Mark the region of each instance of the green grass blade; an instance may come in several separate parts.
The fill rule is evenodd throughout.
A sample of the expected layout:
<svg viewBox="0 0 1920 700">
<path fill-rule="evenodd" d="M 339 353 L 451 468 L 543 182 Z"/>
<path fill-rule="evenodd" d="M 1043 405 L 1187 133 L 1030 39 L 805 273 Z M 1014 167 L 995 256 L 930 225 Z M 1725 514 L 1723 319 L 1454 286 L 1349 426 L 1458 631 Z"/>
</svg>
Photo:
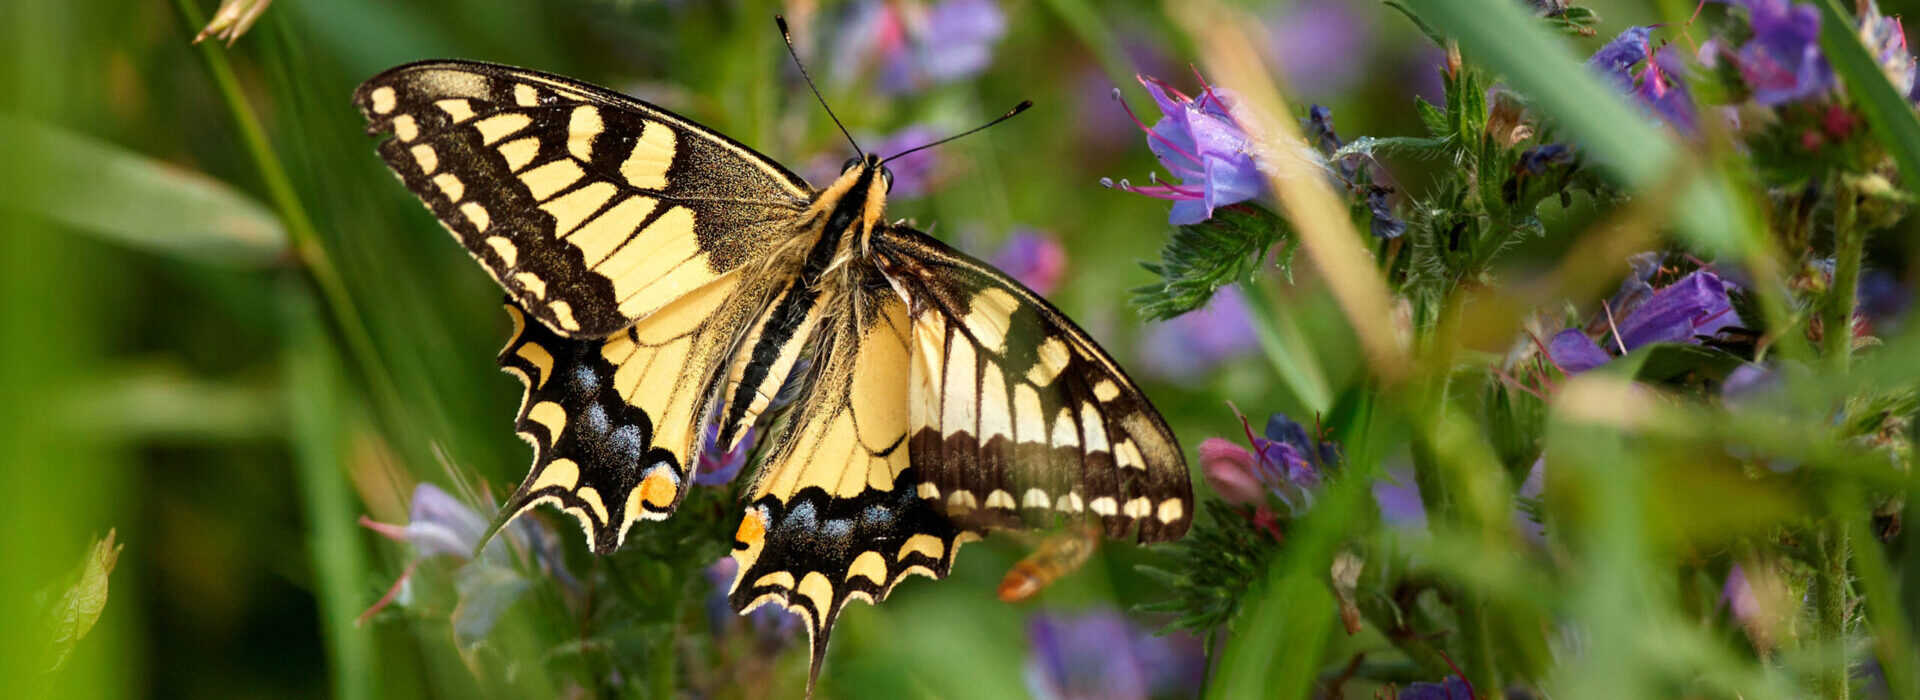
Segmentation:
<svg viewBox="0 0 1920 700">
<path fill-rule="evenodd" d="M 20 185 L 1 204 L 130 246 L 201 262 L 234 265 L 268 264 L 286 251 L 286 234 L 269 209 L 220 181 L 169 165 L 109 143 L 30 119 L 0 114 L 0 151 L 38 164 L 33 177 L 21 178 Z"/>
<path fill-rule="evenodd" d="M 334 697 L 353 699 L 373 697 L 375 686 L 373 636 L 355 625 L 354 620 L 365 603 L 359 595 L 370 575 L 355 519 L 359 509 L 347 483 L 345 416 L 349 414 L 351 400 L 344 390 L 349 385 L 340 367 L 315 304 L 303 290 L 286 291 L 287 378 L 290 422 L 313 569 L 312 587 L 319 604 L 322 633 L 329 653 Z"/>
</svg>

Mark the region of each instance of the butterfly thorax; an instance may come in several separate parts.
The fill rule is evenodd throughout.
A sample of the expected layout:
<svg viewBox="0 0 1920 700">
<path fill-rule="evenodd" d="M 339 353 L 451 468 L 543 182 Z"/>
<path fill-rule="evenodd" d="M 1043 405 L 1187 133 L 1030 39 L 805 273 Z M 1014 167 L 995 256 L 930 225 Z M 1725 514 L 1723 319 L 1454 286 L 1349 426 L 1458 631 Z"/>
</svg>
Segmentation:
<svg viewBox="0 0 1920 700">
<path fill-rule="evenodd" d="M 717 443 L 733 447 L 777 391 L 802 350 L 810 345 L 811 335 L 819 328 L 832 326 L 831 319 L 849 298 L 850 292 L 862 287 L 870 267 L 854 264 L 855 258 L 865 259 L 865 250 L 882 220 L 890 177 L 875 155 L 851 161 L 840 177 L 818 193 L 790 239 L 792 247 L 778 253 L 768 265 L 799 270 L 789 285 L 773 294 L 766 315 L 745 333 L 722 397 L 724 416 Z"/>
<path fill-rule="evenodd" d="M 865 258 L 870 254 L 872 237 L 883 221 L 887 193 L 891 183 L 891 173 L 882 166 L 877 155 L 868 154 L 860 158 L 849 160 L 841 175 L 817 196 L 810 209 L 810 214 L 826 213 L 826 221 L 821 241 L 832 240 L 835 244 L 835 254 L 827 269 L 822 271 L 822 278 L 830 277 L 830 272 L 843 270 L 855 255 Z"/>
</svg>

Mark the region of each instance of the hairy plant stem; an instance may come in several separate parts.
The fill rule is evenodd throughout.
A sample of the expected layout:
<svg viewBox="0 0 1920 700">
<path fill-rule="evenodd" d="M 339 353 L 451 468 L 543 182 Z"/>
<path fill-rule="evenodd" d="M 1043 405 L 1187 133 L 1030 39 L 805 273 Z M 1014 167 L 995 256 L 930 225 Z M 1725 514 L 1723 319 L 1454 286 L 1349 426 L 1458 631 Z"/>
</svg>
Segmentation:
<svg viewBox="0 0 1920 700">
<path fill-rule="evenodd" d="M 1849 543 L 1844 521 L 1851 509 L 1843 503 L 1818 524 L 1815 536 L 1815 571 L 1810 589 L 1815 607 L 1815 639 L 1827 653 L 1841 654 L 1839 662 L 1826 664 L 1816 677 L 1816 693 L 1825 699 L 1844 700 L 1849 696 L 1848 673 L 1849 662 L 1845 657 L 1847 642 Z M 1821 359 L 1832 373 L 1847 373 L 1853 340 L 1852 319 L 1857 301 L 1856 290 L 1863 253 L 1865 233 L 1858 224 L 1856 208 L 1857 192 L 1839 176 L 1834 177 L 1830 190 L 1835 198 L 1833 227 L 1835 242 L 1833 278 L 1819 311 Z"/>
</svg>

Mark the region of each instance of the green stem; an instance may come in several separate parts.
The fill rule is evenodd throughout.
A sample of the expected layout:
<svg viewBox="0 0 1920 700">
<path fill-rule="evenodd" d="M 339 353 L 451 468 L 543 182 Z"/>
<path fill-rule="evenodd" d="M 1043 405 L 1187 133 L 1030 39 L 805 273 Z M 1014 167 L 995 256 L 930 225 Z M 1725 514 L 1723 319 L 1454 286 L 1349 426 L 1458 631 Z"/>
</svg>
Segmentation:
<svg viewBox="0 0 1920 700">
<path fill-rule="evenodd" d="M 197 44 L 202 61 L 227 107 L 243 145 L 254 162 L 272 204 L 283 221 L 293 256 L 324 301 L 333 323 L 370 386 L 388 408 L 396 405 L 399 394 L 384 366 L 368 328 L 324 246 L 316 226 L 306 212 L 287 169 L 275 153 L 258 116 L 250 105 L 219 41 Z M 203 26 L 205 20 L 191 0 L 175 0 L 176 7 L 187 27 Z"/>
<path fill-rule="evenodd" d="M 1279 294 L 1271 275 L 1259 275 L 1255 283 L 1245 286 L 1242 296 L 1251 311 L 1247 315 L 1264 352 L 1275 371 L 1305 408 L 1317 415 L 1331 408 L 1332 398 L 1324 373 L 1316 360 L 1311 346 L 1297 323 L 1290 317 L 1281 314 L 1273 299 Z"/>
<path fill-rule="evenodd" d="M 1837 176 L 1831 189 L 1835 198 L 1834 228 L 1835 244 L 1833 277 L 1820 311 L 1822 337 L 1820 344 L 1821 355 L 1831 367 L 1843 373 L 1847 370 L 1852 341 L 1852 319 L 1856 302 L 1856 290 L 1863 253 L 1865 233 L 1857 224 L 1857 193 Z"/>
<path fill-rule="evenodd" d="M 1842 518 L 1847 516 L 1848 508 L 1834 508 L 1817 528 L 1815 543 L 1817 560 L 1811 592 L 1816 609 L 1815 638 L 1828 653 L 1840 655 L 1838 663 L 1825 664 L 1815 681 L 1820 697 L 1841 700 L 1848 698 L 1847 621 L 1848 612 L 1849 540 Z M 1856 290 L 1863 253 L 1865 231 L 1858 226 L 1856 207 L 1857 193 L 1839 176 L 1834 177 L 1831 189 L 1835 197 L 1834 229 L 1835 245 L 1833 278 L 1819 311 L 1821 323 L 1820 351 L 1823 360 L 1837 375 L 1847 373 L 1852 345 L 1852 321 L 1856 300 Z"/>
<path fill-rule="evenodd" d="M 1816 568 L 1811 593 L 1816 610 L 1815 634 L 1825 654 L 1839 657 L 1839 661 L 1824 664 L 1816 679 L 1816 692 L 1819 697 L 1831 700 L 1846 700 L 1849 694 L 1848 673 L 1849 662 L 1845 659 L 1846 647 L 1848 537 L 1842 525 L 1830 522 L 1821 525 L 1816 536 Z"/>
</svg>

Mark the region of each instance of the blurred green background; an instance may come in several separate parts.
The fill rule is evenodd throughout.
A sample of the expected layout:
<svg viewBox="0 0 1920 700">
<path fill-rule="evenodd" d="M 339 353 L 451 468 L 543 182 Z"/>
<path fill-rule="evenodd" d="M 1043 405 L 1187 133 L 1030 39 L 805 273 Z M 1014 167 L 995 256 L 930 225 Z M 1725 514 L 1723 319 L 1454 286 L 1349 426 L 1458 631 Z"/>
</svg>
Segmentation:
<svg viewBox="0 0 1920 700">
<path fill-rule="evenodd" d="M 855 134 L 869 141 L 916 123 L 949 133 L 982 122 L 1023 98 L 1037 106 L 1015 121 L 942 148 L 932 191 L 891 205 L 891 211 L 982 257 L 1022 226 L 1051 232 L 1067 250 L 1066 276 L 1051 298 L 1131 366 L 1152 363 L 1149 328 L 1127 302 L 1168 233 L 1164 203 L 1099 187 L 1100 177 L 1144 179 L 1155 164 L 1138 130 L 1108 94 L 1116 85 L 1149 122 L 1155 112 L 1130 76 L 1142 71 L 1190 88 L 1194 47 L 1158 2 L 1002 1 L 1008 30 L 979 76 L 898 93 L 880 89 L 873 70 L 835 71 L 836 32 L 848 9 L 834 2 L 655 2 L 643 0 L 278 0 L 234 47 L 189 44 L 211 1 L 7 0 L 0 13 L 0 495 L 1 696 L 43 691 L 59 697 L 465 697 L 478 690 L 443 624 L 393 618 L 355 625 L 411 558 L 406 548 L 355 525 L 358 516 L 403 523 L 413 484 L 483 479 L 497 496 L 524 476 L 531 452 L 510 430 L 521 387 L 493 363 L 508 330 L 496 287 L 382 166 L 347 97 L 361 79 L 417 58 L 458 57 L 538 68 L 636 94 L 712 126 L 810 176 L 849 155 L 845 143 L 793 73 L 770 17 L 786 12 L 827 100 Z M 1023 694 L 1024 616 L 1034 608 L 997 602 L 992 587 L 1029 544 L 1010 540 L 971 546 L 946 584 L 915 579 L 879 609 L 855 605 L 842 617 L 825 689 L 849 696 L 1006 697 Z M 1331 105 L 1342 135 L 1418 133 L 1412 95 L 1436 96 L 1436 51 L 1397 13 L 1377 3 L 1302 2 L 1252 6 L 1267 21 L 1291 100 Z M 1254 415 L 1324 409 L 1326 399 L 1287 390 L 1264 357 L 1243 351 L 1200 373 L 1136 372 L 1187 446 L 1238 430 L 1226 400 Z M 58 673 L 42 674 L 39 607 L 79 564 L 89 541 L 112 528 L 125 546 L 101 620 Z M 1308 274 L 1278 299 L 1332 392 L 1356 381 L 1355 349 L 1338 311 Z M 1156 555 L 1115 546 L 1045 595 L 1043 606 L 1136 605 L 1164 594 L 1133 571 Z M 1684 21 L 1694 5 L 1678 1 L 1604 3 L 1600 42 L 1624 25 Z M 1515 275 L 1558 255 L 1567 241 L 1536 240 L 1514 257 Z M 1396 164 L 1395 175 L 1412 190 L 1437 163 Z M 1555 215 L 1577 223 L 1593 216 L 1580 205 Z M 726 508 L 711 517 L 728 533 L 738 513 Z"/>
</svg>

